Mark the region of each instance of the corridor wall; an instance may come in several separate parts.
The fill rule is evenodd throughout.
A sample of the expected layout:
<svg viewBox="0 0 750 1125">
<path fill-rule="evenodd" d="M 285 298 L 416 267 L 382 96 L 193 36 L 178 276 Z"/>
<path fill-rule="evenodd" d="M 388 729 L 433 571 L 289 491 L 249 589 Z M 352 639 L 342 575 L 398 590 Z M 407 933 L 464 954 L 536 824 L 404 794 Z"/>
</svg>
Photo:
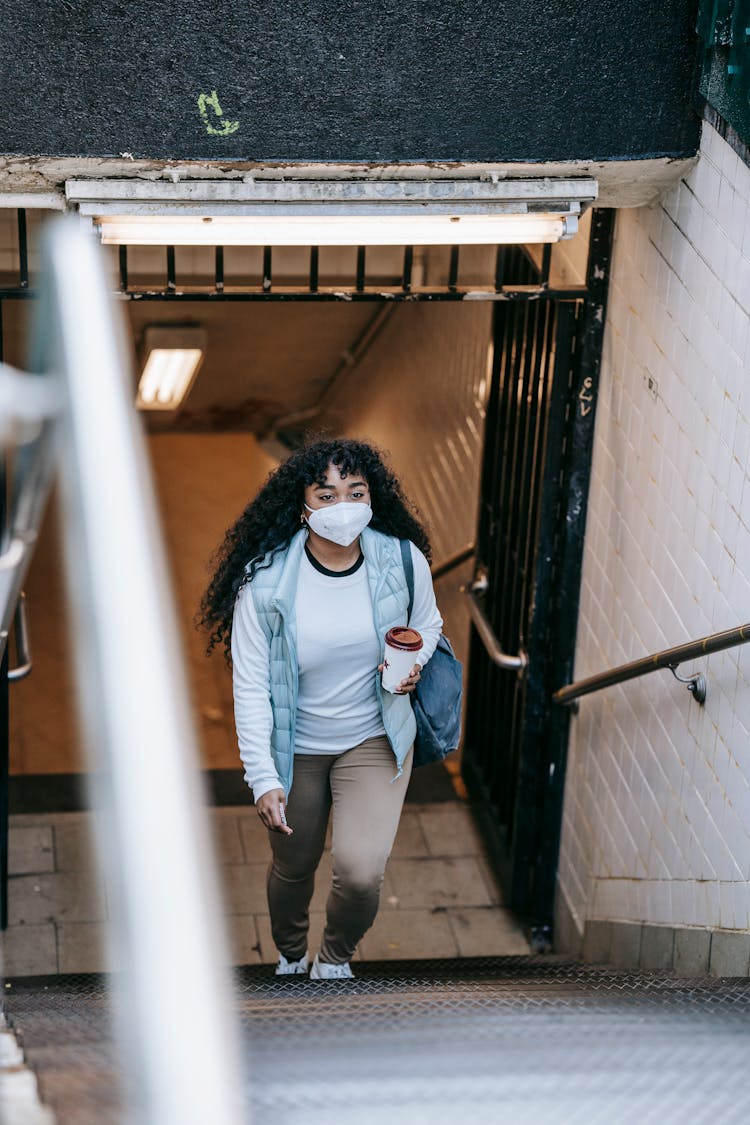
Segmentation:
<svg viewBox="0 0 750 1125">
<path fill-rule="evenodd" d="M 709 124 L 704 125 L 699 160 L 691 172 L 657 205 L 618 213 L 599 399 L 586 540 L 575 678 L 750 620 L 750 388 L 747 375 L 750 346 L 750 168 Z M 557 947 L 582 952 L 589 958 L 694 972 L 748 973 L 750 943 L 750 648 L 740 647 L 695 663 L 708 680 L 708 699 L 702 709 L 666 670 L 583 699 L 571 727 L 556 913 Z"/>
<path fill-rule="evenodd" d="M 428 527 L 436 564 L 475 539 L 486 398 L 489 388 L 492 309 L 490 303 L 415 305 L 396 306 L 381 334 L 353 372 L 323 421 L 334 430 L 373 441 L 388 453 L 391 464 Z M 471 560 L 437 582 L 436 590 L 445 628 L 460 659 L 467 659 L 469 618 L 459 588 L 471 575 Z"/>
</svg>

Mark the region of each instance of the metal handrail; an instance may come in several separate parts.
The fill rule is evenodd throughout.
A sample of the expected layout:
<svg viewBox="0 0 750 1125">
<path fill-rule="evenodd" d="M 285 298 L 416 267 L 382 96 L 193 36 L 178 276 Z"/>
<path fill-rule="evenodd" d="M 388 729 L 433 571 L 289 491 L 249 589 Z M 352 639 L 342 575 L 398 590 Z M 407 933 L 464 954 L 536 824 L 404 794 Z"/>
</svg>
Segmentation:
<svg viewBox="0 0 750 1125">
<path fill-rule="evenodd" d="M 468 587 L 463 590 L 468 602 L 468 607 L 472 621 L 489 656 L 495 665 L 506 670 L 514 670 L 522 675 L 526 670 L 528 663 L 528 656 L 524 650 L 520 650 L 518 656 L 513 656 L 504 652 L 500 643 L 489 621 L 472 588 Z"/>
<path fill-rule="evenodd" d="M 27 601 L 25 592 L 21 592 L 17 605 L 14 624 L 17 665 L 8 671 L 7 677 L 10 682 L 17 682 L 29 675 L 33 666 L 30 647 L 26 606 Z"/>
<path fill-rule="evenodd" d="M 476 548 L 474 542 L 466 545 L 458 551 L 449 556 L 441 562 L 431 567 L 431 574 L 433 581 L 437 580 L 466 561 L 474 555 Z"/>
<path fill-rule="evenodd" d="M 243 1120 L 238 1039 L 231 1015 L 227 949 L 211 835 L 199 785 L 199 758 L 169 581 L 143 435 L 134 411 L 124 335 L 110 299 L 104 266 L 95 243 L 73 219 L 52 223 L 43 248 L 43 291 L 32 336 L 37 346 L 36 370 L 60 374 L 23 378 L 31 390 L 36 379 L 51 379 L 63 386 L 63 408 L 56 424 L 65 516 L 63 523 L 81 701 L 91 765 L 88 776 L 101 787 L 91 802 L 106 805 L 107 815 L 94 817 L 98 848 L 109 876 L 115 924 L 109 935 L 127 986 L 118 988 L 116 1012 L 123 1049 L 129 1054 L 138 1097 L 135 1120 L 152 1125 L 238 1125 Z M 14 522 L 10 546 L 0 557 L 0 577 L 9 593 L 18 586 L 11 555 L 19 530 Z M 40 486 L 27 492 L 26 510 L 37 510 L 45 497 Z M 29 551 L 17 549 L 18 566 L 27 563 Z M 38 526 L 24 515 L 20 529 Z M 26 473 L 32 484 L 39 473 Z"/>
<path fill-rule="evenodd" d="M 732 629 L 695 640 L 636 660 L 565 686 L 554 693 L 552 698 L 555 703 L 568 706 L 580 697 L 661 669 L 675 670 L 683 662 L 750 642 L 750 622 Z M 698 676 L 692 676 L 687 680 L 689 691 L 697 692 L 690 686 L 698 680 Z"/>
</svg>

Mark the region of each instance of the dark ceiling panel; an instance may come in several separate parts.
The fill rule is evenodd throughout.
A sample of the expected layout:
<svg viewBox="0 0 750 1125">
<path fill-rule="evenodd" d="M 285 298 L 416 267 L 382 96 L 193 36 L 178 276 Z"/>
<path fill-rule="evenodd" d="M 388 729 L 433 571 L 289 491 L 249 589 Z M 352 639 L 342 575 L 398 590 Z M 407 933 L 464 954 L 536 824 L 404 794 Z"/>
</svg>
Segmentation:
<svg viewBox="0 0 750 1125">
<path fill-rule="evenodd" d="M 690 155 L 697 149 L 699 123 L 689 107 L 694 83 L 693 5 L 682 0 L 643 0 L 635 5 L 616 0 L 409 0 L 301 0 L 188 2 L 141 0 L 37 0 L 31 5 L 2 0 L 0 51 L 4 71 L 0 152 L 25 155 L 114 156 L 240 161 L 532 161 Z"/>
</svg>

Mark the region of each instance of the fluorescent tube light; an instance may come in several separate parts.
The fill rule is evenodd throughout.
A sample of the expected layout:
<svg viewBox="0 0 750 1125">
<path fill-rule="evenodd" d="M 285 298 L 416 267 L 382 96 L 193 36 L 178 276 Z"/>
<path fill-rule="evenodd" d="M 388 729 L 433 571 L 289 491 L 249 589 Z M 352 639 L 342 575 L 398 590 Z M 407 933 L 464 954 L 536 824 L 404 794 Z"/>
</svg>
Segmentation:
<svg viewBox="0 0 750 1125">
<path fill-rule="evenodd" d="M 151 245 L 267 246 L 448 245 L 530 243 L 552 242 L 572 237 L 577 231 L 577 216 L 548 213 L 500 214 L 330 215 L 249 214 L 240 216 L 153 214 L 99 215 L 94 219 L 104 244 Z"/>
<path fill-rule="evenodd" d="M 144 338 L 145 362 L 140 378 L 136 402 L 138 408 L 144 410 L 175 411 L 187 395 L 193 384 L 205 353 L 205 334 L 201 328 L 177 326 L 147 327 Z"/>
</svg>

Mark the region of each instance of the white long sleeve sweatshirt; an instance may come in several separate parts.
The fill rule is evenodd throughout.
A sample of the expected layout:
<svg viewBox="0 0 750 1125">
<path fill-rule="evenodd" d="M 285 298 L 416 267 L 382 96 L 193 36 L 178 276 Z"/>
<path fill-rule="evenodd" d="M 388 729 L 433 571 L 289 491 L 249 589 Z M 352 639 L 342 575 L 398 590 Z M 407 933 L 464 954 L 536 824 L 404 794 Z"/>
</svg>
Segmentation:
<svg viewBox="0 0 750 1125">
<path fill-rule="evenodd" d="M 376 690 L 376 670 L 383 656 L 376 634 L 365 561 L 340 575 L 320 569 L 303 552 L 296 591 L 296 635 L 299 669 L 295 751 L 301 753 L 339 754 L 384 731 Z M 266 791 L 282 787 L 271 757 L 272 716 L 270 698 L 269 645 L 257 616 L 249 583 L 241 591 L 235 606 L 232 631 L 233 684 L 236 730 L 245 777 L 257 801 Z M 424 644 L 415 661 L 424 667 L 436 648 L 443 622 L 436 605 L 428 561 L 415 545 L 411 544 L 414 575 L 414 600 L 410 624 L 422 634 Z"/>
</svg>

